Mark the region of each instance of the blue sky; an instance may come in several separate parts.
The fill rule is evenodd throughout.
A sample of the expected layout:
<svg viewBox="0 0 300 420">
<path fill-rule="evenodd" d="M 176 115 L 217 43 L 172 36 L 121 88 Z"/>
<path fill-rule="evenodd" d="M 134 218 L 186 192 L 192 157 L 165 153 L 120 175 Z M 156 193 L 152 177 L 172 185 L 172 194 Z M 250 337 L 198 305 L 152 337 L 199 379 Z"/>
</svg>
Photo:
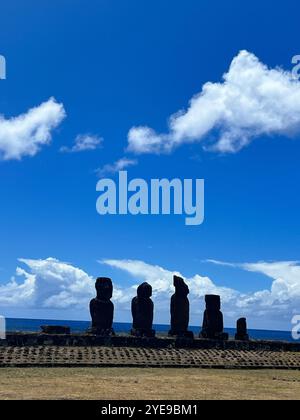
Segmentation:
<svg viewBox="0 0 300 420">
<path fill-rule="evenodd" d="M 246 147 L 229 152 L 204 150 L 200 141 L 181 142 L 180 146 L 166 153 L 139 153 L 126 151 L 130 128 L 140 126 L 151 127 L 157 133 L 169 133 L 168 118 L 179 110 L 188 108 L 190 99 L 202 90 L 206 82 L 222 83 L 222 77 L 241 50 L 246 50 L 270 68 L 281 67 L 288 71 L 292 70 L 291 58 L 300 53 L 297 31 L 300 6 L 296 0 L 252 2 L 228 1 L 173 1 L 101 0 L 25 1 L 9 0 L 1 5 L 0 28 L 0 52 L 7 61 L 7 80 L 0 80 L 0 112 L 6 120 L 21 115 L 53 98 L 64 107 L 65 117 L 50 130 L 51 140 L 29 156 L 22 153 L 18 159 L 2 156 L 0 167 L 1 218 L 0 280 L 4 288 L 0 293 L 1 310 L 4 315 L 13 316 L 89 319 L 86 310 L 71 304 L 61 308 L 51 304 L 40 305 L 36 297 L 27 302 L 13 302 L 15 287 L 8 287 L 17 266 L 40 278 L 34 292 L 38 296 L 49 293 L 47 275 L 36 271 L 35 265 L 19 262 L 19 258 L 44 261 L 50 257 L 82 270 L 92 278 L 109 274 L 120 288 L 129 288 L 144 279 L 144 272 L 119 267 L 121 261 L 143 261 L 152 267 L 156 265 L 170 272 L 177 271 L 191 280 L 196 275 L 211 279 L 216 286 L 238 291 L 248 296 L 271 288 L 273 282 L 283 278 L 293 289 L 300 287 L 289 275 L 300 267 L 295 263 L 266 275 L 269 266 L 246 268 L 243 264 L 296 262 L 299 258 L 299 182 L 300 126 L 287 126 L 278 133 L 267 135 L 266 130 L 260 130 Z M 176 216 L 127 216 L 101 217 L 95 212 L 97 171 L 125 157 L 138 163 L 127 169 L 131 178 L 204 178 L 206 183 L 205 202 L 205 223 L 198 227 L 186 227 L 183 218 Z M 245 310 L 252 327 L 289 328 L 291 318 L 300 299 L 298 293 L 273 301 L 269 309 L 261 308 L 257 316 L 256 298 Z M 96 138 L 94 150 L 71 152 L 76 136 Z M 200 296 L 192 315 L 193 323 L 201 324 L 202 300 Z M 235 316 L 244 314 L 244 307 L 236 312 L 231 304 L 227 324 L 234 325 Z M 204 138 L 210 141 L 219 136 L 217 124 Z M 117 320 L 130 318 L 123 298 L 124 310 L 116 313 Z M 274 321 L 272 312 L 278 304 L 282 308 L 280 315 Z M 293 105 L 281 106 L 296 115 L 299 109 Z M 6 137 L 0 122 L 0 148 Z M 167 315 L 157 314 L 157 321 L 167 322 Z M 16 278 L 17 285 L 22 286 L 24 280 L 22 275 Z M 230 263 L 235 266 L 211 263 L 207 260 Z M 110 264 L 98 264 L 104 260 L 115 261 Z M 283 120 L 289 120 L 289 115 L 283 114 Z M 285 102 L 279 97 L 279 107 Z M 292 136 L 286 134 L 291 128 Z"/>
</svg>

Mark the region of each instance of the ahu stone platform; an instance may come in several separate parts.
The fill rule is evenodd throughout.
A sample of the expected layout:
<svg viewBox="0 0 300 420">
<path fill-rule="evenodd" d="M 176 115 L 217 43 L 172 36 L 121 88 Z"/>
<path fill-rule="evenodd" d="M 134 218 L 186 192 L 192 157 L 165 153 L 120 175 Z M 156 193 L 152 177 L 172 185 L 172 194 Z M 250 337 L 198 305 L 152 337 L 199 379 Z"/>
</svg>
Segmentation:
<svg viewBox="0 0 300 420">
<path fill-rule="evenodd" d="M 191 367 L 208 368 L 249 369 L 295 369 L 300 370 L 300 343 L 293 343 L 274 341 L 238 341 L 234 340 L 218 341 L 203 339 L 179 339 L 166 337 L 152 338 L 139 338 L 125 335 L 112 337 L 101 337 L 83 334 L 57 335 L 32 333 L 28 334 L 21 333 L 17 334 L 8 334 L 6 340 L 0 341 L 0 367 L 152 367 L 187 368 Z"/>
<path fill-rule="evenodd" d="M 0 367 L 120 367 L 185 368 L 196 367 L 200 368 L 231 369 L 300 369 L 300 353 L 287 352 L 230 350 L 210 349 L 148 348 L 100 347 L 46 346 L 9 347 L 0 347 Z"/>
</svg>

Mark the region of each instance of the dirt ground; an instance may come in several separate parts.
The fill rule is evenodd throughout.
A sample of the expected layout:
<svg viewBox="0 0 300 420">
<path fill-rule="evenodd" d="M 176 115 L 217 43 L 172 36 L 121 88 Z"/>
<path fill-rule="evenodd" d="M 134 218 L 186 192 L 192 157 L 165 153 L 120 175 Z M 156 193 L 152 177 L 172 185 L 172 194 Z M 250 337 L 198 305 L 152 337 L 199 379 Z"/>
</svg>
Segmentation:
<svg viewBox="0 0 300 420">
<path fill-rule="evenodd" d="M 127 400 L 146 399 L 169 399 L 173 400 L 184 399 L 284 399 L 300 399 L 300 371 L 267 371 L 204 370 L 198 369 L 146 369 L 124 368 L 28 368 L 24 369 L 14 368 L 1 368 L 0 373 L 0 399 L 92 399 L 96 400 L 115 399 Z"/>
</svg>

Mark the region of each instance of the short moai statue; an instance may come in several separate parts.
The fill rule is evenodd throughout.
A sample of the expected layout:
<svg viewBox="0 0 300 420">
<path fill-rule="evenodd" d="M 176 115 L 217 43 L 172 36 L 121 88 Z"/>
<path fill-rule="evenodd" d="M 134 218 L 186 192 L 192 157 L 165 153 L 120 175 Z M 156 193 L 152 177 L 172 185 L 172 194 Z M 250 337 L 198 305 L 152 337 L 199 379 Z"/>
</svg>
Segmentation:
<svg viewBox="0 0 300 420">
<path fill-rule="evenodd" d="M 114 306 L 111 300 L 113 292 L 113 287 L 111 279 L 107 278 L 98 278 L 96 282 L 95 287 L 97 292 L 97 296 L 90 303 L 90 312 L 92 320 L 92 326 L 89 330 L 90 333 L 102 336 L 107 336 L 114 335 L 113 324 Z"/>
<path fill-rule="evenodd" d="M 131 307 L 132 311 L 133 323 L 131 333 L 133 336 L 140 337 L 155 337 L 155 331 L 152 329 L 154 312 L 154 305 L 151 299 L 152 293 L 152 289 L 151 285 L 147 283 L 143 283 L 138 287 L 137 292 L 137 297 L 133 298 Z"/>
<path fill-rule="evenodd" d="M 237 331 L 235 337 L 236 340 L 243 341 L 249 341 L 249 336 L 247 330 L 247 323 L 246 318 L 240 318 L 237 322 Z"/>
<path fill-rule="evenodd" d="M 200 338 L 212 339 L 221 340 L 228 340 L 228 334 L 223 332 L 224 327 L 223 322 L 223 315 L 221 311 L 221 301 L 220 296 L 214 295 L 206 295 L 205 298 L 206 305 L 206 309 L 204 313 L 204 316 L 202 330 L 200 334 Z"/>
<path fill-rule="evenodd" d="M 175 294 L 171 298 L 171 304 L 170 308 L 171 316 L 171 328 L 169 332 L 169 336 L 174 336 L 188 338 L 192 339 L 195 337 L 191 331 L 188 331 L 189 319 L 189 301 L 188 299 L 189 289 L 187 285 L 182 278 L 174 275 L 173 279 L 173 283 L 175 288 Z"/>
</svg>

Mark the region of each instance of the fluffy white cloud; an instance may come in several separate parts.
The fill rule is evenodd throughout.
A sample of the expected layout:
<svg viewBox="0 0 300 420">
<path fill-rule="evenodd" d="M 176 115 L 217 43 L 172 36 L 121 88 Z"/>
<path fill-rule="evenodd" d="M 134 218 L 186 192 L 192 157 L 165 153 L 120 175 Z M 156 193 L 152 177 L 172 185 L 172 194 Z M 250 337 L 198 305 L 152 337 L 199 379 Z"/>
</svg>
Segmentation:
<svg viewBox="0 0 300 420">
<path fill-rule="evenodd" d="M 174 293 L 173 282 L 173 274 L 182 275 L 178 272 L 173 272 L 165 269 L 159 266 L 153 266 L 142 261 L 132 260 L 104 260 L 101 262 L 109 266 L 126 271 L 134 277 L 150 283 L 152 284 L 154 296 L 158 296 L 163 293 L 170 294 Z M 209 293 L 214 293 L 221 294 L 225 300 L 230 300 L 235 293 L 230 289 L 218 287 L 207 277 L 197 275 L 191 279 L 187 279 L 192 294 L 199 298 Z"/>
<path fill-rule="evenodd" d="M 239 266 L 247 271 L 261 273 L 267 276 L 273 280 L 272 285 L 270 290 L 266 290 L 258 293 L 262 293 L 266 300 L 267 305 L 286 305 L 297 312 L 300 312 L 300 267 L 298 262 L 271 262 L 273 263 L 259 262 L 261 263 L 249 264 L 243 264 Z M 255 300 L 259 294 L 255 293 L 253 297 Z"/>
<path fill-rule="evenodd" d="M 0 115 L 0 155 L 3 160 L 19 160 L 25 156 L 33 156 L 37 154 L 42 146 L 51 143 L 51 133 L 62 121 L 66 115 L 63 105 L 56 102 L 55 98 L 50 98 L 49 100 L 23 114 L 13 118 L 7 119 Z"/>
<path fill-rule="evenodd" d="M 221 296 L 224 315 L 227 325 L 234 326 L 236 319 L 242 316 L 247 316 L 251 326 L 258 328 L 290 328 L 291 319 L 294 314 L 299 313 L 300 303 L 300 265 L 296 262 L 278 262 L 270 263 L 264 262 L 253 264 L 231 264 L 214 261 L 210 262 L 248 271 L 264 274 L 273 280 L 270 289 L 263 289 L 253 293 L 245 293 L 229 288 L 218 285 L 209 278 L 198 274 L 186 280 L 190 290 L 191 314 L 191 322 L 195 325 L 199 325 L 204 307 L 204 295 L 209 294 L 217 294 Z M 102 262 L 114 268 L 125 271 L 140 281 L 147 281 L 152 284 L 155 303 L 161 321 L 168 322 L 169 313 L 168 302 L 173 291 L 172 278 L 173 274 L 182 274 L 163 269 L 158 266 L 152 266 L 141 261 L 123 260 L 106 260 Z"/>
<path fill-rule="evenodd" d="M 19 262 L 23 264 L 26 268 L 17 267 L 15 276 L 7 283 L 0 286 L 0 308 L 10 307 L 41 309 L 67 309 L 74 308 L 87 310 L 89 301 L 95 295 L 95 279 L 84 271 L 68 263 L 60 261 L 54 258 L 49 258 L 44 260 L 24 259 L 19 259 Z M 114 293 L 114 297 L 117 301 L 124 302 L 127 298 L 123 290 L 115 284 Z"/>
<path fill-rule="evenodd" d="M 75 139 L 74 145 L 70 148 L 66 146 L 61 147 L 60 151 L 63 152 L 72 153 L 76 153 L 86 151 L 90 151 L 95 150 L 102 146 L 103 140 L 103 138 L 98 136 L 99 135 L 83 134 L 79 134 Z"/>
<path fill-rule="evenodd" d="M 12 277 L 11 281 L 7 283 L 0 286 L 0 307 L 15 306 L 26 306 L 32 302 L 34 298 L 34 294 L 35 276 L 31 275 L 24 270 L 18 267 L 16 271 L 16 276 L 23 276 L 23 281 L 20 283 L 17 282 L 15 277 Z"/>
<path fill-rule="evenodd" d="M 132 260 L 103 260 L 102 263 L 127 272 L 140 281 L 133 286 L 134 290 L 141 281 L 147 281 L 153 286 L 153 296 L 155 300 L 157 310 L 157 315 L 166 322 L 168 322 L 169 312 L 168 303 L 171 296 L 174 292 L 173 279 L 174 274 L 184 277 L 181 273 L 173 271 L 167 270 L 159 266 L 153 266 L 142 261 Z M 192 318 L 199 323 L 199 315 L 203 310 L 203 297 L 207 294 L 217 294 L 222 296 L 223 303 L 227 303 L 231 302 L 237 298 L 238 292 L 228 288 L 217 286 L 212 280 L 207 277 L 198 274 L 191 278 L 187 278 L 186 281 L 189 286 L 191 295 L 190 297 L 192 310 Z"/>
<path fill-rule="evenodd" d="M 20 259 L 19 261 L 27 266 L 29 272 L 22 268 L 18 267 L 16 272 L 17 276 L 23 279 L 18 282 L 15 277 L 8 283 L 0 287 L 0 306 L 7 306 L 7 305 L 19 307 L 23 305 L 27 307 L 38 308 L 66 308 L 74 306 L 81 306 L 83 302 L 86 304 L 86 300 L 93 294 L 93 279 L 83 271 L 67 263 L 61 262 L 53 258 L 49 258 L 45 260 Z"/>
<path fill-rule="evenodd" d="M 292 314 L 300 314 L 300 267 L 299 262 L 292 261 L 282 262 L 267 262 L 236 264 L 230 264 L 212 260 L 211 262 L 217 264 L 245 270 L 251 272 L 260 273 L 272 279 L 272 283 L 270 289 L 261 290 L 250 294 L 244 294 L 240 296 L 237 302 L 237 307 L 242 309 L 247 313 L 263 317 L 273 317 L 274 320 L 290 322 Z"/>
<path fill-rule="evenodd" d="M 118 172 L 126 169 L 132 166 L 133 166 L 137 165 L 138 161 L 135 159 L 131 159 L 124 157 L 117 161 L 112 164 L 107 164 L 102 167 L 104 168 L 100 168 L 96 170 L 97 176 L 102 177 L 110 174 L 114 174 Z"/>
<path fill-rule="evenodd" d="M 240 305 L 244 305 L 253 300 L 257 300 L 257 297 L 263 295 L 267 300 L 265 303 L 269 306 L 278 303 L 286 303 L 296 299 L 296 300 L 300 299 L 300 267 L 299 263 L 294 261 L 278 262 L 267 262 L 249 263 L 239 264 L 229 263 L 213 260 L 207 260 L 213 264 L 246 270 L 246 271 L 260 273 L 265 275 L 273 280 L 272 285 L 270 290 L 265 290 L 255 293 L 251 296 L 247 297 L 240 302 Z"/>
<path fill-rule="evenodd" d="M 267 276 L 272 280 L 270 288 L 250 293 L 244 293 L 218 284 L 209 278 L 198 274 L 186 280 L 190 289 L 191 317 L 191 324 L 201 326 L 205 294 L 217 294 L 221 296 L 226 326 L 234 326 L 237 318 L 244 316 L 248 318 L 250 326 L 256 328 L 289 328 L 292 316 L 299 313 L 300 303 L 300 265 L 296 262 L 278 262 L 270 263 L 264 262 L 253 264 L 230 264 L 214 261 L 216 263 L 251 272 L 261 273 Z M 44 260 L 36 260 L 20 259 L 20 263 L 25 264 L 25 269 L 18 267 L 16 273 L 16 277 L 6 284 L 0 285 L 0 309 L 5 312 L 5 308 L 11 308 L 26 309 L 39 310 L 42 317 L 43 311 L 54 310 L 62 318 L 66 318 L 68 311 L 72 310 L 75 316 L 88 318 L 88 302 L 95 295 L 94 285 L 95 279 L 79 268 L 52 258 Z M 124 321 L 131 322 L 130 303 L 138 285 L 145 280 L 153 286 L 153 297 L 155 304 L 155 323 L 169 323 L 169 300 L 173 292 L 173 274 L 181 275 L 180 273 L 172 271 L 137 260 L 119 260 L 111 259 L 101 261 L 100 263 L 127 273 L 133 277 L 132 283 L 127 286 L 121 285 L 114 281 L 114 299 L 116 312 L 116 321 Z"/>
<path fill-rule="evenodd" d="M 142 282 L 147 281 L 153 286 L 153 298 L 155 302 L 156 312 L 155 323 L 169 323 L 169 301 L 171 296 L 174 292 L 173 279 L 174 274 L 184 277 L 181 273 L 165 269 L 159 266 L 154 266 L 138 260 L 104 260 L 100 262 L 113 268 L 117 268 L 126 272 L 138 280 L 130 289 L 123 290 L 124 296 L 133 296 L 138 285 Z M 239 293 L 226 287 L 220 287 L 213 283 L 213 281 L 207 277 L 199 275 L 195 275 L 194 277 L 185 279 L 190 288 L 191 316 L 191 322 L 195 325 L 199 324 L 202 319 L 204 296 L 207 294 L 217 294 L 222 296 L 223 304 L 227 304 L 235 300 Z"/>
<path fill-rule="evenodd" d="M 278 68 L 270 69 L 260 61 L 255 55 L 242 50 L 233 60 L 228 71 L 223 77 L 223 83 L 213 83 L 209 82 L 204 85 L 201 92 L 192 98 L 187 110 L 182 110 L 170 117 L 169 122 L 169 132 L 165 134 L 158 134 L 152 129 L 148 127 L 133 127 L 128 134 L 128 150 L 137 153 L 168 153 L 183 143 L 204 142 L 205 148 L 221 152 L 236 152 L 249 144 L 254 138 L 264 135 L 278 135 L 291 136 L 300 134 L 300 82 L 296 80 L 293 74 Z"/>
</svg>

